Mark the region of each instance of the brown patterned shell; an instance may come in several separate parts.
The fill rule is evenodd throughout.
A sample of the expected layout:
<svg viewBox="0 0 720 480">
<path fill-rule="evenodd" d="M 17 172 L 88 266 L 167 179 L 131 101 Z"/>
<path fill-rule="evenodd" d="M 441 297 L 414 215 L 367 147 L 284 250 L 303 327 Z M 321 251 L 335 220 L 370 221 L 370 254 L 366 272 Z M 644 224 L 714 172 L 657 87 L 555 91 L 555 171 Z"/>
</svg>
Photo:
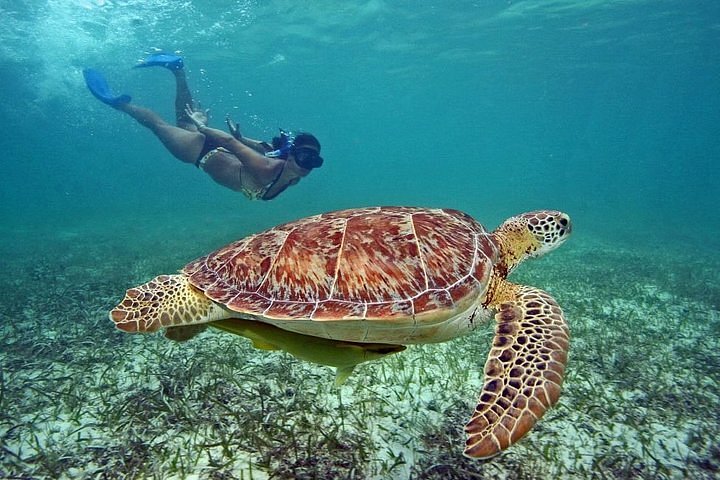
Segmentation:
<svg viewBox="0 0 720 480">
<path fill-rule="evenodd" d="M 273 322 L 353 320 L 372 320 L 388 323 L 407 321 L 423 322 L 425 318 L 437 322 L 450 317 L 485 293 L 497 251 L 484 227 L 466 214 L 455 210 L 400 207 L 377 207 L 332 212 L 291 222 L 239 240 L 188 264 L 183 271 L 191 283 L 211 299 L 234 311 Z"/>
</svg>

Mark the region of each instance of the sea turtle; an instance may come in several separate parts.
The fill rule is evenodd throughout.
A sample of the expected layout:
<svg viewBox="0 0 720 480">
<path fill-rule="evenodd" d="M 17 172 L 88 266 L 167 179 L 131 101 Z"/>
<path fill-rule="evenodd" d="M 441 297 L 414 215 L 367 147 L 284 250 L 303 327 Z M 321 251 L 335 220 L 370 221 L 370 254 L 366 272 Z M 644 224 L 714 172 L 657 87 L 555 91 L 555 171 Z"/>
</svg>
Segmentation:
<svg viewBox="0 0 720 480">
<path fill-rule="evenodd" d="M 467 435 L 465 455 L 477 458 L 492 457 L 521 438 L 559 398 L 570 338 L 561 308 L 549 294 L 537 288 L 514 284 L 505 278 L 524 258 L 541 256 L 562 244 L 572 231 L 568 215 L 552 210 L 533 211 L 509 218 L 492 233 L 468 215 L 457 210 L 404 207 L 368 207 L 332 212 L 301 219 L 243 238 L 187 264 L 179 274 L 158 276 L 149 282 L 128 290 L 124 299 L 109 313 L 118 328 L 127 332 L 151 332 L 163 328 L 180 330 L 229 318 L 267 323 L 298 334 L 356 344 L 386 344 L 390 353 L 395 346 L 446 341 L 471 332 L 478 324 L 496 318 L 495 335 L 484 369 L 485 379 L 476 409 L 465 428 Z"/>
</svg>

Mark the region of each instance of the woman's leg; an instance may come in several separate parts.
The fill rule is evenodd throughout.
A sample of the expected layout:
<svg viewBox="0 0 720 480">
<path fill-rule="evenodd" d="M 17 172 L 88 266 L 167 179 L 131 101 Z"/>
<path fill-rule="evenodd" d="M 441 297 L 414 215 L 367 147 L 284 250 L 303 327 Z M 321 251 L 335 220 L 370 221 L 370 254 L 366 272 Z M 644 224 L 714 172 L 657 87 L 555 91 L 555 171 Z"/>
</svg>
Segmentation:
<svg viewBox="0 0 720 480">
<path fill-rule="evenodd" d="M 175 110 L 176 120 L 177 127 L 193 132 L 197 131 L 195 124 L 190 120 L 185 112 L 186 105 L 189 105 L 193 110 L 195 107 L 194 102 L 187 81 L 184 69 L 179 69 L 175 70 L 171 70 L 175 77 L 176 85 Z"/>
<path fill-rule="evenodd" d="M 158 114 L 146 108 L 135 105 L 130 103 L 120 105 L 116 108 L 128 114 L 139 123 L 153 132 L 173 156 L 186 163 L 195 163 L 203 148 L 205 140 L 205 136 L 197 131 L 195 127 L 191 124 L 193 130 L 183 128 L 169 124 L 162 119 Z"/>
</svg>

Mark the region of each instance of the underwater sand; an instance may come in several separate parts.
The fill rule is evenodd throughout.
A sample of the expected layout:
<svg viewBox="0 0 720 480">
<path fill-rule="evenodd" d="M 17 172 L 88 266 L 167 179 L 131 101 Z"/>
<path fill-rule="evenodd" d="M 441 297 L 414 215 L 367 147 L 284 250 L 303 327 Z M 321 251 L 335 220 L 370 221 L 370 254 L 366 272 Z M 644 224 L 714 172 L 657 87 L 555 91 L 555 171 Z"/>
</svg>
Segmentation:
<svg viewBox="0 0 720 480">
<path fill-rule="evenodd" d="M 549 290 L 564 307 L 573 337 L 562 398 L 524 439 L 491 461 L 475 461 L 462 457 L 464 425 L 472 411 L 482 382 L 482 368 L 491 342 L 492 324 L 463 339 L 436 345 L 412 346 L 399 354 L 360 366 L 341 389 L 334 388 L 332 369 L 301 362 L 283 353 L 254 350 L 244 338 L 213 330 L 183 344 L 172 343 L 160 335 L 128 335 L 114 329 L 106 314 L 129 287 L 162 273 L 172 273 L 200 253 L 226 242 L 230 226 L 188 244 L 188 232 L 157 241 L 169 225 L 159 225 L 157 234 L 117 236 L 108 230 L 61 230 L 50 234 L 25 231 L 5 232 L 19 241 L 2 247 L 8 273 L 1 279 L 0 410 L 0 477 L 9 478 L 305 479 L 310 478 L 402 479 L 715 478 L 720 474 L 720 410 L 720 282 L 717 255 L 606 243 L 578 234 L 553 255 L 523 264 L 511 278 Z M 38 246 L 23 252 L 25 244 Z"/>
</svg>

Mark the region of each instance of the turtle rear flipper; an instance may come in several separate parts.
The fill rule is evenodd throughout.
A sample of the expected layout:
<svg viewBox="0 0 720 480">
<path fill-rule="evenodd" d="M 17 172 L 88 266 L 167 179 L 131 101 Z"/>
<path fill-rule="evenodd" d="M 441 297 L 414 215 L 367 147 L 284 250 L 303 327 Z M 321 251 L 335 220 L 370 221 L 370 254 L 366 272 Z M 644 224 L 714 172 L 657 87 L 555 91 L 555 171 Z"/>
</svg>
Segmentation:
<svg viewBox="0 0 720 480">
<path fill-rule="evenodd" d="M 195 337 L 207 329 L 207 324 L 203 324 L 199 325 L 193 325 L 172 327 L 168 327 L 165 331 L 165 337 L 172 341 L 181 342 L 187 341 Z"/>
<path fill-rule="evenodd" d="M 522 438 L 559 398 L 567 357 L 569 334 L 562 310 L 549 294 L 539 289 L 523 286 L 512 286 L 517 288 L 515 299 L 501 304 L 495 317 L 497 321 L 493 346 L 489 354 L 485 367 L 485 382 L 475 412 L 465 428 L 467 436 L 465 455 L 476 458 L 490 458 Z"/>
<path fill-rule="evenodd" d="M 160 275 L 146 283 L 127 290 L 125 297 L 109 314 L 116 327 L 127 332 L 154 332 L 161 328 L 202 324 L 228 317 L 227 311 L 208 298 L 200 291 L 191 285 L 187 277 L 183 275 Z"/>
</svg>

